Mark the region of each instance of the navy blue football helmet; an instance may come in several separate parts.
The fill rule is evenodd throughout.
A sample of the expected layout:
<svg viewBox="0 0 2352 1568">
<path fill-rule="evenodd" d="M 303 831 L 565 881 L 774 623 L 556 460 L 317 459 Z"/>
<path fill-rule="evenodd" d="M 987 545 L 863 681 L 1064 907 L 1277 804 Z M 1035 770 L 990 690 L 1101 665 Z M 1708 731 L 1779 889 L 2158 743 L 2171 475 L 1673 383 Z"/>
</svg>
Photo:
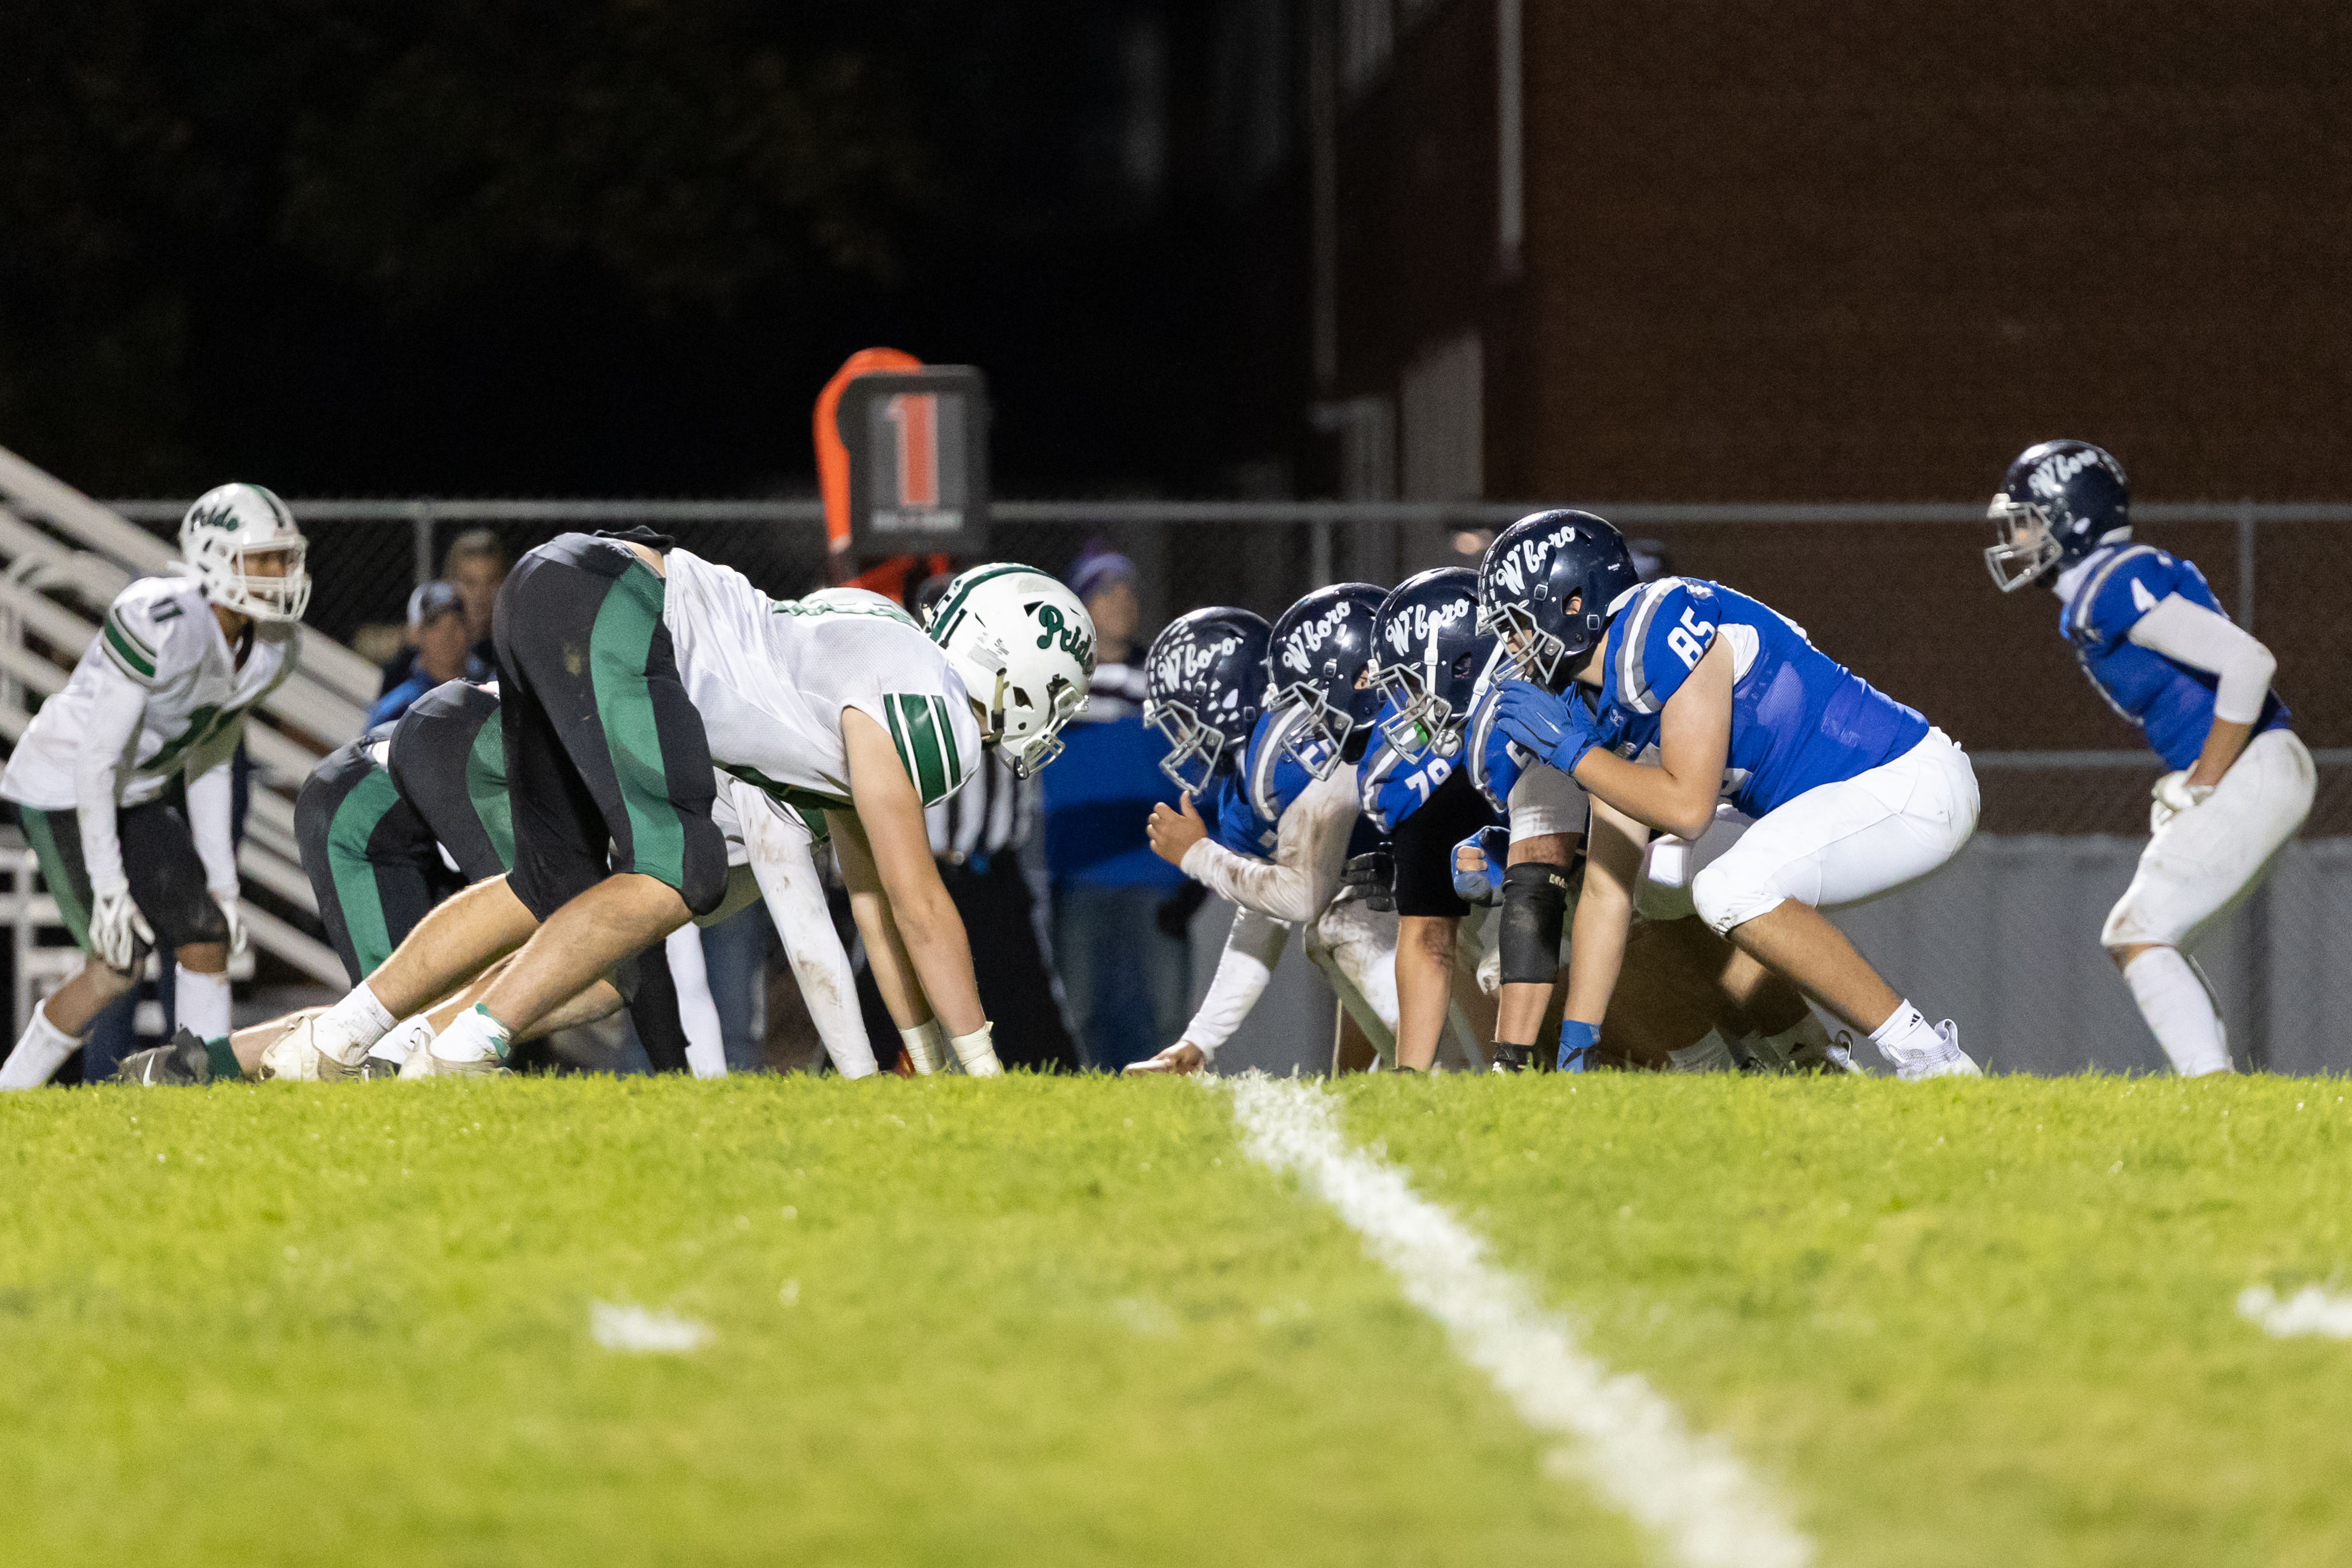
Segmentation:
<svg viewBox="0 0 2352 1568">
<path fill-rule="evenodd" d="M 1330 777 L 1351 734 L 1376 717 L 1381 696 L 1370 679 L 1373 626 L 1385 591 L 1369 583 L 1345 583 L 1317 590 L 1301 599 L 1276 621 L 1271 632 L 1267 706 L 1274 709 L 1297 705 L 1305 710 L 1305 719 L 1286 728 L 1284 747 L 1318 779 Z"/>
<path fill-rule="evenodd" d="M 1996 585 L 2005 593 L 2039 580 L 2053 569 L 2074 564 L 2104 545 L 2130 539 L 2128 482 L 2118 462 L 2102 448 L 2078 440 L 2054 440 L 2032 445 L 2012 461 L 1987 514 L 1997 526 L 1999 541 L 1983 552 Z"/>
<path fill-rule="evenodd" d="M 1178 789 L 1199 795 L 1219 773 L 1237 768 L 1248 739 L 1265 706 L 1270 629 L 1265 619 L 1243 608 L 1213 607 L 1192 611 L 1170 624 L 1155 639 L 1145 658 L 1148 685 L 1141 719 L 1166 737 L 1171 749 L 1158 766 Z"/>
<path fill-rule="evenodd" d="M 1598 516 L 1570 508 L 1535 513 L 1516 522 L 1492 540 L 1478 570 L 1478 630 L 1503 643 L 1518 676 L 1556 693 L 1568 683 L 1574 661 L 1600 642 L 1620 604 L 1642 581 L 1632 554 L 1618 529 Z"/>
<path fill-rule="evenodd" d="M 1373 682 L 1394 712 L 1381 724 L 1382 736 L 1400 755 L 1415 758 L 1433 745 L 1442 755 L 1451 755 L 1460 746 L 1460 726 L 1466 714 L 1473 687 L 1493 653 L 1496 640 L 1478 632 L 1477 575 L 1467 567 L 1438 568 L 1412 576 L 1390 593 L 1381 605 L 1374 633 Z"/>
</svg>

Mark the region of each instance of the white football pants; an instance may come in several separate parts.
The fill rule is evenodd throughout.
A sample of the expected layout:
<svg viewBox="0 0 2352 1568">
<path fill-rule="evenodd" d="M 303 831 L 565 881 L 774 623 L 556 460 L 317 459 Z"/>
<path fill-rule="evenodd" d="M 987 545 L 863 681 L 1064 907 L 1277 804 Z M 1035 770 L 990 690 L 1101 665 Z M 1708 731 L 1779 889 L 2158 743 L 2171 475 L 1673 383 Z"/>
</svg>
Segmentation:
<svg viewBox="0 0 2352 1568">
<path fill-rule="evenodd" d="M 1698 915 L 1721 935 L 1792 899 L 1815 908 L 1839 908 L 1881 897 L 1942 867 L 1966 844 L 1977 823 L 1980 801 L 1972 768 L 1961 748 L 1934 728 L 1906 754 L 1848 779 L 1815 787 L 1756 821 L 1727 850 L 1691 878 L 1691 897 Z"/>
<path fill-rule="evenodd" d="M 2129 887 L 2106 917 L 2099 940 L 2108 949 L 2150 944 L 2189 949 L 2261 882 L 2272 862 L 2310 813 L 2315 792 L 2315 769 L 2306 747 L 2292 731 L 2274 729 L 2252 738 L 2206 801 L 2175 816 L 2154 833 Z"/>
</svg>

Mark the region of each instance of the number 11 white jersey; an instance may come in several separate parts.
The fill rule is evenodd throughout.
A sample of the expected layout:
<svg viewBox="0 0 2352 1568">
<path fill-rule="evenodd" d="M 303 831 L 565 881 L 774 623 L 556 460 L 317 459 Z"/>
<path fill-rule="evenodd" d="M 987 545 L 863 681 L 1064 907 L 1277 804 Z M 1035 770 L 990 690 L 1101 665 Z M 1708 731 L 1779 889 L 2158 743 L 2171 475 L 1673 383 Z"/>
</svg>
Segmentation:
<svg viewBox="0 0 2352 1568">
<path fill-rule="evenodd" d="M 17 745 L 0 780 L 0 797 L 46 811 L 73 809 L 75 763 L 100 683 L 128 681 L 144 691 L 143 716 L 131 750 L 132 766 L 118 776 L 117 804 L 129 807 L 155 800 L 184 772 L 198 774 L 233 753 L 247 710 L 284 681 L 295 666 L 299 630 L 258 625 L 241 670 L 199 583 L 188 578 L 161 577 L 135 580 L 116 598 L 63 690 L 47 698 Z"/>
</svg>

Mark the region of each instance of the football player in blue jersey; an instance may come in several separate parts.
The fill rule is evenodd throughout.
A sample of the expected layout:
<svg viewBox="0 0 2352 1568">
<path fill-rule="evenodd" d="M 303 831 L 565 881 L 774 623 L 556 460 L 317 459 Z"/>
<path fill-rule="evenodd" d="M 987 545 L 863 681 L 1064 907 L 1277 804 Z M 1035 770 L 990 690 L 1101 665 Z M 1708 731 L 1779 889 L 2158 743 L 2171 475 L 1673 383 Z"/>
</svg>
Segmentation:
<svg viewBox="0 0 2352 1568">
<path fill-rule="evenodd" d="M 1354 764 L 1373 733 L 1353 712 L 1380 589 L 1345 583 L 1306 597 L 1273 627 L 1248 611 L 1212 607 L 1178 618 L 1156 639 L 1144 663 L 1149 685 L 1144 718 L 1172 744 L 1162 768 L 1183 793 L 1178 808 L 1155 807 L 1147 829 L 1155 852 L 1238 906 L 1214 979 L 1179 1040 L 1129 1072 L 1192 1072 L 1209 1063 L 1262 994 L 1292 930 L 1304 928 L 1307 950 L 1380 1057 L 1391 1054 L 1397 1017 L 1393 977 L 1396 915 L 1343 894 L 1343 869 L 1360 823 Z M 1324 677 L 1345 685 L 1303 703 L 1292 681 L 1267 701 L 1269 647 L 1279 663 L 1310 684 Z M 1302 753 L 1325 769 L 1319 778 L 1299 758 Z"/>
<path fill-rule="evenodd" d="M 1372 680 L 1385 699 L 1377 724 L 1381 737 L 1367 754 L 1359 779 L 1365 815 L 1391 837 L 1392 890 L 1399 923 L 1395 971 L 1398 997 L 1397 1065 L 1402 1070 L 1429 1071 L 1454 1003 L 1476 1039 L 1486 1038 L 1487 1003 L 1475 984 L 1475 949 L 1461 941 L 1463 922 L 1475 910 L 1453 886 L 1453 850 L 1462 837 L 1495 821 L 1495 812 L 1475 786 L 1465 764 L 1463 732 L 1476 679 L 1493 654 L 1494 641 L 1478 632 L 1476 574 L 1465 568 L 1441 568 L 1408 579 L 1383 601 L 1375 628 Z M 1475 1065 L 1486 1066 L 1484 1050 L 1470 1044 L 1464 1052 Z"/>
<path fill-rule="evenodd" d="M 1710 581 L 1667 578 L 1617 591 L 1606 604 L 1580 590 L 1563 601 L 1526 589 L 1509 598 L 1527 627 L 1513 633 L 1514 656 L 1566 689 L 1512 680 L 1497 699 L 1496 725 L 1532 754 L 1575 778 L 1590 795 L 1643 828 L 1701 841 L 1727 797 L 1754 825 L 1689 880 L 1692 904 L 1706 925 L 1869 1038 L 1906 1079 L 1978 1071 L 1948 1019 L 1937 1027 L 1886 984 L 1820 911 L 1880 897 L 1943 866 L 1968 841 L 1978 819 L 1979 793 L 1968 758 L 1941 731 L 1813 648 L 1800 627 L 1753 599 Z M 1569 1017 L 1597 1029 L 1621 965 L 1642 847 L 1596 810 L 1573 934 Z M 1602 548 L 1622 554 L 1624 542 L 1608 528 Z M 1632 761 L 1654 745 L 1656 766 Z"/>
<path fill-rule="evenodd" d="M 1501 905 L 1496 1071 L 1518 1071 L 1529 1064 L 1555 991 L 1561 932 L 1574 892 L 1587 813 L 1584 793 L 1568 776 L 1536 759 L 1496 725 L 1501 685 L 1515 674 L 1551 684 L 1511 656 L 1511 643 L 1526 646 L 1538 629 L 1521 606 L 1533 600 L 1607 603 L 1655 573 L 1617 551 L 1613 528 L 1591 514 L 1560 508 L 1524 517 L 1495 538 L 1479 568 L 1481 630 L 1505 640 L 1473 696 L 1465 754 L 1474 782 L 1509 823 L 1456 846 L 1456 885 L 1465 895 Z M 1687 876 L 1734 842 L 1747 821 L 1726 807 L 1699 845 L 1658 834 L 1644 845 L 1633 904 L 1643 922 L 1629 932 L 1625 967 L 1608 1007 L 1609 1058 L 1689 1071 L 1727 1069 L 1741 1052 L 1747 1064 L 1766 1070 L 1853 1071 L 1792 986 L 1737 950 L 1697 920 L 1688 899 Z M 1579 1070 L 1597 1038 L 1590 1028 L 1567 1019 L 1560 1065 Z M 1612 813 L 1622 834 L 1637 837 L 1644 830 Z"/>
<path fill-rule="evenodd" d="M 2145 1019 L 2177 1071 L 2187 1077 L 2231 1070 L 2223 1024 L 2209 987 L 2188 955 L 2201 936 L 2262 880 L 2274 856 L 2309 814 L 2316 787 L 2314 766 L 2271 682 L 2276 661 L 2263 644 L 2232 623 L 2194 564 L 2133 538 L 2126 477 L 2114 456 L 2083 441 L 2059 440 L 2036 444 L 2014 459 L 1989 511 L 1999 535 L 1984 558 L 2002 592 L 2041 582 L 2062 601 L 2060 626 L 2086 676 L 2116 713 L 2139 728 L 2168 769 L 2154 786 L 2150 841 L 2129 887 L 2106 917 L 2100 940 L 2121 972 Z"/>
</svg>

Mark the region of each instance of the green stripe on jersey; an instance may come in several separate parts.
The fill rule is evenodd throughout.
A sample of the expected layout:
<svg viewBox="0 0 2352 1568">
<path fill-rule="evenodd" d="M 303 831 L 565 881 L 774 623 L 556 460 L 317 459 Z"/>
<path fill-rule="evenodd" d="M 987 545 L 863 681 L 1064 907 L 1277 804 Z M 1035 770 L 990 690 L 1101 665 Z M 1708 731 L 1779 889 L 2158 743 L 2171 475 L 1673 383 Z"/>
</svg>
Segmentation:
<svg viewBox="0 0 2352 1568">
<path fill-rule="evenodd" d="M 593 622 L 590 641 L 590 662 L 598 716 L 629 822 L 631 870 L 682 888 L 685 830 L 670 798 L 667 770 L 646 674 L 650 646 L 662 622 L 665 580 L 637 561 L 605 591 Z"/>
<path fill-rule="evenodd" d="M 951 795 L 961 786 L 963 776 L 960 756 L 946 700 L 936 695 L 929 698 L 948 770 L 948 793 Z"/>
<path fill-rule="evenodd" d="M 156 673 L 152 655 L 142 653 L 136 642 L 123 629 L 115 616 L 110 612 L 102 626 L 101 640 L 108 653 L 124 672 L 142 683 L 152 682 Z"/>
<path fill-rule="evenodd" d="M 889 694 L 885 696 L 886 711 L 890 715 L 893 737 L 909 776 L 926 806 L 946 797 L 947 772 L 933 711 L 925 696 L 910 694 Z"/>
</svg>

